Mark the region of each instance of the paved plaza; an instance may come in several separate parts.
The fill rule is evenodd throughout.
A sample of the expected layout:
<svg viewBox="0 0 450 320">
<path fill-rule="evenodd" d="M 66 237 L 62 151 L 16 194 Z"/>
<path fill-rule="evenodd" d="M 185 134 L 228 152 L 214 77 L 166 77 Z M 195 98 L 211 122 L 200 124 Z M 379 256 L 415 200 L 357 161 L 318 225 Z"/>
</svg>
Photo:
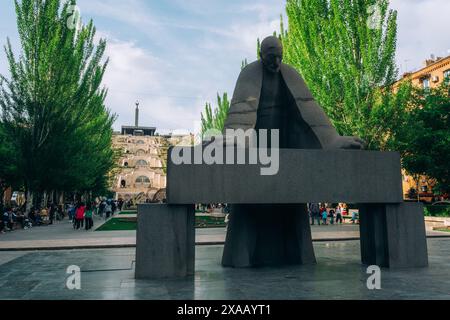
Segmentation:
<svg viewBox="0 0 450 320">
<path fill-rule="evenodd" d="M 247 299 L 256 300 L 327 299 L 450 299 L 450 239 L 429 239 L 430 268 L 418 269 L 393 270 L 383 269 L 381 278 L 382 290 L 368 291 L 366 284 L 368 277 L 365 267 L 360 264 L 359 241 L 316 242 L 315 247 L 318 263 L 314 266 L 297 266 L 278 268 L 244 269 L 223 269 L 220 264 L 223 246 L 197 246 L 196 269 L 195 276 L 186 279 L 151 281 L 134 280 L 134 266 L 135 252 L 133 248 L 111 249 L 43 251 L 25 252 L 1 252 L 0 257 L 0 299 L 42 299 L 46 300 L 79 299 L 86 300 L 119 299 L 123 300 L 134 299 L 178 300 Z M 67 290 L 66 285 L 68 275 L 66 271 L 69 265 L 78 265 L 81 269 L 81 290 Z"/>
<path fill-rule="evenodd" d="M 359 225 L 312 226 L 312 231 L 318 264 L 314 266 L 301 266 L 277 268 L 247 269 L 224 269 L 220 265 L 226 231 L 224 228 L 206 229 L 197 229 L 196 276 L 185 279 L 158 281 L 134 281 L 135 241 L 136 231 L 118 231 L 98 232 L 73 229 L 67 220 L 51 226 L 22 230 L 0 235 L 0 299 L 42 299 L 46 300 L 79 299 L 87 300 L 118 299 L 177 299 L 181 300 L 238 299 L 262 300 L 283 299 L 450 299 L 450 241 L 449 234 L 427 230 L 430 259 L 430 267 L 425 269 L 395 270 L 382 270 L 382 291 L 369 291 L 366 285 L 368 274 L 360 262 Z M 66 288 L 67 268 L 72 265 L 80 266 L 81 272 L 81 290 L 70 290 Z M 100 226 L 101 220 L 96 220 L 96 225 Z"/>
<path fill-rule="evenodd" d="M 89 231 L 73 229 L 71 223 L 67 220 L 57 223 L 51 226 L 37 227 L 27 230 L 19 230 L 0 235 L 0 251 L 37 250 L 85 249 L 118 248 L 131 248 L 135 247 L 136 241 L 136 231 L 107 231 L 101 232 L 95 231 L 105 220 L 95 217 L 95 228 Z M 359 225 L 345 224 L 344 225 L 312 226 L 312 236 L 314 241 L 349 240 L 359 240 Z M 225 240 L 226 232 L 225 228 L 196 229 L 196 241 L 198 245 L 214 245 L 223 244 Z M 427 228 L 427 237 L 450 237 L 450 233 L 446 232 L 433 231 L 431 228 Z"/>
</svg>

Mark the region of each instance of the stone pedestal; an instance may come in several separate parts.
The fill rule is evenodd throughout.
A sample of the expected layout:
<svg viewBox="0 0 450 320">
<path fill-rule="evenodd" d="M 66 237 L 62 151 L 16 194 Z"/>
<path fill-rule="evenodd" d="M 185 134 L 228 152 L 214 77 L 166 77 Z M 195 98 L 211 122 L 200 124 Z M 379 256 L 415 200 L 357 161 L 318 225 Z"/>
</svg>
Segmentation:
<svg viewBox="0 0 450 320">
<path fill-rule="evenodd" d="M 299 265 L 316 264 L 312 240 L 310 224 L 306 205 L 232 205 L 230 219 L 222 261 L 224 267 L 244 268 L 268 266 Z"/>
<path fill-rule="evenodd" d="M 426 234 L 423 205 L 418 203 L 403 203 L 401 204 L 366 204 L 360 206 L 361 255 L 363 264 L 370 265 L 377 265 L 381 267 L 396 268 L 428 267 L 428 258 Z"/>
<path fill-rule="evenodd" d="M 272 166 L 279 167 L 278 173 L 274 175 L 262 175 L 262 169 L 269 166 L 258 164 L 226 164 L 187 164 L 177 165 L 171 157 L 172 151 L 181 149 L 184 153 L 194 155 L 199 147 L 193 148 L 176 147 L 169 150 L 167 185 L 167 203 L 174 204 L 209 203 L 244 204 L 278 204 L 333 203 L 366 203 L 391 204 L 403 202 L 402 178 L 401 173 L 400 154 L 393 152 L 356 151 L 352 150 L 319 150 L 279 149 L 279 159 L 273 159 Z M 249 150 L 236 148 L 234 155 L 242 153 L 249 159 Z M 345 184 L 329 182 L 346 181 Z M 223 163 L 229 163 L 224 155 Z M 224 149 L 223 154 L 228 153 Z"/>
<path fill-rule="evenodd" d="M 138 219 L 136 253 L 136 262 L 135 275 L 136 279 L 154 279 L 183 277 L 194 274 L 195 264 L 195 209 L 193 205 L 144 204 L 138 206 Z"/>
</svg>

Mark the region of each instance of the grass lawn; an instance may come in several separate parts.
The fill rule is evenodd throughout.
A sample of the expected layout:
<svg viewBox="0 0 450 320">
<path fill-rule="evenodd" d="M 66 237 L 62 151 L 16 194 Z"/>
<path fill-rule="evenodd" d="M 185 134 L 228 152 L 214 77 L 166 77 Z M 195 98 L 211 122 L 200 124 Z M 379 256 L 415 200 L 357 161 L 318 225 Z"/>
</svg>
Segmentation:
<svg viewBox="0 0 450 320">
<path fill-rule="evenodd" d="M 132 231 L 137 229 L 137 222 L 132 220 L 116 218 L 114 218 L 108 221 L 95 231 Z"/>
<path fill-rule="evenodd" d="M 110 220 L 95 231 L 133 231 L 137 229 L 137 222 L 129 219 L 121 219 L 120 217 L 114 218 Z M 226 227 L 226 225 L 223 218 L 212 217 L 206 216 L 202 216 L 200 217 L 196 217 L 196 228 L 215 228 Z M 122 213 L 120 214 L 126 214 Z M 131 213 L 126 213 L 127 214 Z"/>
<path fill-rule="evenodd" d="M 224 218 L 213 217 L 209 216 L 196 216 L 196 228 L 217 228 L 226 227 L 226 225 L 224 221 Z"/>
<path fill-rule="evenodd" d="M 441 217 L 445 218 L 446 217 L 450 217 L 450 206 L 441 205 L 431 206 L 427 205 L 429 206 L 425 206 L 425 216 L 437 217 Z"/>
<path fill-rule="evenodd" d="M 435 229 L 435 231 L 446 232 L 450 232 L 450 229 L 446 228 L 442 229 Z"/>
<path fill-rule="evenodd" d="M 118 214 L 121 215 L 126 215 L 133 214 L 137 214 L 137 211 L 135 210 L 125 210 L 123 211 L 122 211 Z"/>
</svg>

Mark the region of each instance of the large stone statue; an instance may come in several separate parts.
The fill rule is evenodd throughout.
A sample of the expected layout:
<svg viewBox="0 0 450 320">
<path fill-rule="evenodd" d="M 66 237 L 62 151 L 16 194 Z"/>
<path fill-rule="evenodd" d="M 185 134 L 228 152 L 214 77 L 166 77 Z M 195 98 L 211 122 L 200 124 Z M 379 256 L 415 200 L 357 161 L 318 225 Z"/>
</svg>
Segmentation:
<svg viewBox="0 0 450 320">
<path fill-rule="evenodd" d="M 283 63 L 283 50 L 281 42 L 275 37 L 268 37 L 261 44 L 260 61 L 253 62 L 242 71 L 237 82 L 226 124 L 224 129 L 257 129 L 280 129 L 280 148 L 313 149 L 363 149 L 364 142 L 356 137 L 343 137 L 339 135 L 322 109 L 316 102 L 299 73 L 293 68 Z M 248 267 L 293 264 L 311 264 L 315 262 L 311 233 L 306 205 L 232 205 L 228 230 L 222 263 L 226 267 Z"/>
</svg>

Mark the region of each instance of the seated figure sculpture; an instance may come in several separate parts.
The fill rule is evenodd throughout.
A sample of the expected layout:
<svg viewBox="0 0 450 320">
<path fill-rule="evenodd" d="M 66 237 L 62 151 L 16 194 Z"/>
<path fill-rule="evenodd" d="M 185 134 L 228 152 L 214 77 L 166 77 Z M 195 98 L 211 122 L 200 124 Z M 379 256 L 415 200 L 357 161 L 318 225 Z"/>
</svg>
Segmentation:
<svg viewBox="0 0 450 320">
<path fill-rule="evenodd" d="M 322 109 L 315 101 L 305 82 L 295 69 L 283 63 L 283 48 L 279 38 L 271 36 L 262 41 L 260 55 L 261 59 L 250 64 L 242 70 L 237 83 L 224 129 L 254 129 L 279 130 L 279 148 L 312 149 L 364 149 L 364 141 L 355 137 L 344 137 L 339 135 Z M 232 205 L 222 263 L 226 267 L 247 267 L 270 266 L 293 264 L 314 264 L 316 261 L 314 253 L 307 209 L 306 205 Z"/>
</svg>

